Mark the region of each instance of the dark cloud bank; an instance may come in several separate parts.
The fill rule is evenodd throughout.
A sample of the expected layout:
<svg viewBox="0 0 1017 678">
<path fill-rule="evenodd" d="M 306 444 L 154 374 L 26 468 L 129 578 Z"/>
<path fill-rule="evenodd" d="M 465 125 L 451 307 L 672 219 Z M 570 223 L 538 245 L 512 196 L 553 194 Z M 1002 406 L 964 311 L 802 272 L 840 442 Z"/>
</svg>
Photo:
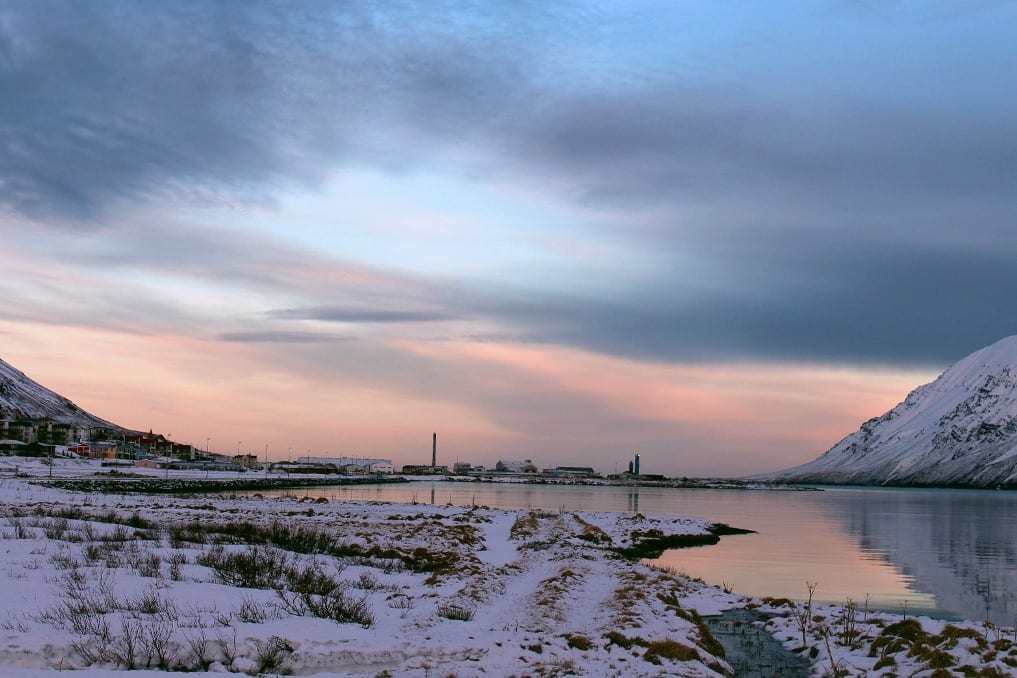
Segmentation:
<svg viewBox="0 0 1017 678">
<path fill-rule="evenodd" d="M 563 77 L 553 57 L 608 31 L 595 12 L 553 11 L 523 4 L 487 15 L 440 6 L 292 3 L 20 3 L 0 7 L 0 204 L 43 225 L 102 229 L 105 212 L 124 202 L 264 202 L 288 185 L 310 186 L 343 165 L 370 165 L 396 171 L 457 160 L 464 175 L 522 182 L 612 216 L 619 242 L 657 256 L 642 282 L 597 299 L 551 290 L 527 293 L 434 282 L 430 300 L 438 310 L 389 311 L 326 306 L 279 311 L 271 318 L 370 323 L 435 322 L 470 317 L 499 319 L 528 340 L 570 343 L 609 353 L 648 359 L 772 358 L 794 360 L 943 364 L 1017 330 L 1014 217 L 1017 197 L 1017 60 L 1001 29 L 1009 18 L 989 11 L 960 18 L 925 17 L 929 38 L 912 28 L 910 48 L 929 51 L 909 61 L 888 52 L 879 64 L 849 40 L 838 58 L 802 53 L 797 60 L 829 59 L 832 71 L 819 79 L 807 69 L 788 68 L 737 43 L 723 46 L 731 62 L 714 64 L 721 73 L 741 59 L 758 59 L 760 81 L 684 77 L 680 69 L 634 74 L 624 68 L 594 67 Z M 308 341 L 314 338 L 287 330 L 226 336 L 233 341 Z M 852 12 L 862 29 L 880 31 L 880 8 Z M 667 259 L 695 258 L 708 280 L 694 280 Z M 771 27 L 776 45 L 784 38 L 779 21 Z M 817 30 L 840 30 L 837 18 Z"/>
</svg>

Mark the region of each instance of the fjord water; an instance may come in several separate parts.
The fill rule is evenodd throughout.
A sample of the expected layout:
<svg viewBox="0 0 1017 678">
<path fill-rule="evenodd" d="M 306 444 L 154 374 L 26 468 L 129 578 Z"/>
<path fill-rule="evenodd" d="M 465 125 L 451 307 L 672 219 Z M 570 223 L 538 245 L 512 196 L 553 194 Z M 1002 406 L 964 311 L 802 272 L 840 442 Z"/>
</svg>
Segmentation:
<svg viewBox="0 0 1017 678">
<path fill-rule="evenodd" d="M 488 506 L 492 508 L 605 511 L 696 517 L 757 531 L 753 534 L 722 537 L 719 545 L 670 551 L 654 562 L 745 595 L 802 598 L 807 581 L 817 583 L 816 599 L 843 604 L 848 599 L 868 608 L 993 622 L 1013 626 L 1017 617 L 1017 492 L 964 490 L 831 487 L 816 491 L 728 490 L 641 487 L 442 482 L 427 481 L 393 485 L 315 488 L 308 495 L 351 500 Z"/>
</svg>

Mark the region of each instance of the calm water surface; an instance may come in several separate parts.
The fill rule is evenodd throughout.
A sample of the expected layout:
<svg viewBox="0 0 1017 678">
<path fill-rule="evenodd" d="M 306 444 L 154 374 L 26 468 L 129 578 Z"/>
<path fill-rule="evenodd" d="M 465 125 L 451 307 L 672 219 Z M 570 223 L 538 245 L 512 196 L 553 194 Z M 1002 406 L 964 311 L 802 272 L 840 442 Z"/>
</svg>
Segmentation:
<svg viewBox="0 0 1017 678">
<path fill-rule="evenodd" d="M 807 580 L 818 584 L 816 599 L 843 603 L 849 598 L 868 607 L 981 620 L 986 618 L 1010 626 L 1017 623 L 1017 492 L 866 488 L 828 488 L 820 492 L 753 491 L 439 482 L 430 481 L 396 485 L 315 488 L 306 494 L 339 499 L 467 505 L 475 504 L 506 509 L 532 508 L 622 512 L 696 517 L 754 530 L 757 534 L 724 537 L 716 546 L 670 551 L 656 562 L 746 595 L 802 597 Z"/>
</svg>

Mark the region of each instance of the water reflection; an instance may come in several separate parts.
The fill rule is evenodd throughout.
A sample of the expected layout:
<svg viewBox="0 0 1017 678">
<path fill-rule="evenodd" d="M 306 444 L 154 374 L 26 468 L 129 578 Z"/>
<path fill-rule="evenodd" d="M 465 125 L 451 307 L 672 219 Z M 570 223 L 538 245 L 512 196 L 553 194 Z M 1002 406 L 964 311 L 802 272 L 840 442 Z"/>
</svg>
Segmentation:
<svg viewBox="0 0 1017 678">
<path fill-rule="evenodd" d="M 713 520 L 755 530 L 756 534 L 723 538 L 718 545 L 702 549 L 690 549 L 667 552 L 657 561 L 716 585 L 721 585 L 745 595 L 799 598 L 805 595 L 806 582 L 817 582 L 816 598 L 821 601 L 843 603 L 850 599 L 871 609 L 914 610 L 932 611 L 938 608 L 933 592 L 916 585 L 912 578 L 879 554 L 861 548 L 859 541 L 827 507 L 828 492 L 728 492 L 723 495 L 682 498 L 685 509 L 679 512 L 712 516 Z"/>
<path fill-rule="evenodd" d="M 1014 625 L 1017 617 L 1017 494 L 1010 492 L 939 490 L 866 490 L 828 492 L 828 510 L 850 533 L 858 535 L 861 548 L 893 564 L 914 581 L 917 588 L 935 593 L 939 607 L 973 619 L 988 619 L 998 624 Z"/>
<path fill-rule="evenodd" d="M 336 487 L 310 490 L 312 497 L 415 503 L 423 498 L 462 506 L 477 505 L 499 508 L 604 511 L 699 517 L 757 531 L 752 535 L 726 537 L 716 546 L 665 553 L 660 562 L 717 585 L 727 584 L 740 594 L 802 597 L 806 581 L 818 582 L 817 599 L 842 603 L 849 597 L 860 605 L 896 610 L 919 611 L 1013 625 L 1017 614 L 1017 492 L 851 488 L 829 488 L 822 492 L 785 492 L 508 484 L 420 482 L 400 485 Z"/>
<path fill-rule="evenodd" d="M 628 509 L 630 513 L 639 513 L 639 487 L 632 487 L 629 491 L 628 498 L 629 496 L 629 505 Z"/>
</svg>

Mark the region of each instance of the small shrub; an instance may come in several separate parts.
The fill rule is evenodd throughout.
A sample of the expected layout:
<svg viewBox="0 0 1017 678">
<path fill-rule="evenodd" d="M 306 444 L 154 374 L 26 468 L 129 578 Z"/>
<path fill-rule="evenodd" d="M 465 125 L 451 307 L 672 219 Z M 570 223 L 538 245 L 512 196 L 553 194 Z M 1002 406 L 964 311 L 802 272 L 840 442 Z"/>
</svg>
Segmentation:
<svg viewBox="0 0 1017 678">
<path fill-rule="evenodd" d="M 243 602 L 234 614 L 237 620 L 246 623 L 264 623 L 269 617 L 266 607 L 260 602 L 248 597 L 243 599 Z"/>
<path fill-rule="evenodd" d="M 123 542 L 129 541 L 132 538 L 130 533 L 126 527 L 118 524 L 112 531 L 106 534 L 101 537 L 102 541 Z"/>
<path fill-rule="evenodd" d="M 151 529 L 157 526 L 154 524 L 141 517 L 140 513 L 136 512 L 124 522 L 126 525 L 134 528 L 143 529 Z"/>
<path fill-rule="evenodd" d="M 379 588 L 379 583 L 374 574 L 368 571 L 366 571 L 361 573 L 357 581 L 356 586 L 357 588 L 365 590 L 374 590 Z"/>
<path fill-rule="evenodd" d="M 128 598 L 124 603 L 117 603 L 116 607 L 140 614 L 155 616 L 172 621 L 178 620 L 180 615 L 175 603 L 171 599 L 162 597 L 153 586 L 132 598 Z"/>
<path fill-rule="evenodd" d="M 81 566 L 81 562 L 66 552 L 61 551 L 52 555 L 50 558 L 51 563 L 58 569 L 69 570 L 75 570 Z"/>
<path fill-rule="evenodd" d="M 139 576 L 149 578 L 158 578 L 161 574 L 161 557 L 157 554 L 153 553 L 143 557 L 139 558 L 134 562 Z"/>
<path fill-rule="evenodd" d="M 188 559 L 185 553 L 173 552 L 168 558 L 170 578 L 174 581 L 180 581 L 182 578 L 182 566 L 188 563 Z"/>
<path fill-rule="evenodd" d="M 83 554 L 86 562 L 91 565 L 99 561 L 103 555 L 103 550 L 101 545 L 93 542 L 86 544 L 83 550 Z"/>
<path fill-rule="evenodd" d="M 266 640 L 256 640 L 257 656 L 257 660 L 259 667 L 259 675 L 278 670 L 283 662 L 293 651 L 293 647 L 285 640 L 277 636 L 273 636 Z"/>
<path fill-rule="evenodd" d="M 388 606 L 391 608 L 401 610 L 400 614 L 400 618 L 405 619 L 415 607 L 415 603 L 413 599 L 406 596 L 399 595 L 389 600 Z"/>
<path fill-rule="evenodd" d="M 219 582 L 231 586 L 246 588 L 275 588 L 289 567 L 289 557 L 279 550 L 256 546 L 249 547 L 246 551 L 228 552 L 222 545 L 217 545 L 195 559 L 197 563 L 211 568 Z"/>
<path fill-rule="evenodd" d="M 43 524 L 43 531 L 46 538 L 54 540 L 63 540 L 67 532 L 69 525 L 69 521 L 65 518 L 53 518 Z"/>
<path fill-rule="evenodd" d="M 13 529 L 10 536 L 15 539 L 28 539 L 33 537 L 32 533 L 25 525 L 22 518 L 11 512 L 5 517 Z"/>
<path fill-rule="evenodd" d="M 211 665 L 215 660 L 213 655 L 210 650 L 210 644 L 204 627 L 198 626 L 192 631 L 184 633 L 184 640 L 187 651 L 187 663 L 192 671 L 208 671 Z"/>
<path fill-rule="evenodd" d="M 450 602 L 438 605 L 437 610 L 437 614 L 442 617 L 452 620 L 463 621 L 473 621 L 475 610 L 471 607 L 462 604 Z"/>
</svg>

